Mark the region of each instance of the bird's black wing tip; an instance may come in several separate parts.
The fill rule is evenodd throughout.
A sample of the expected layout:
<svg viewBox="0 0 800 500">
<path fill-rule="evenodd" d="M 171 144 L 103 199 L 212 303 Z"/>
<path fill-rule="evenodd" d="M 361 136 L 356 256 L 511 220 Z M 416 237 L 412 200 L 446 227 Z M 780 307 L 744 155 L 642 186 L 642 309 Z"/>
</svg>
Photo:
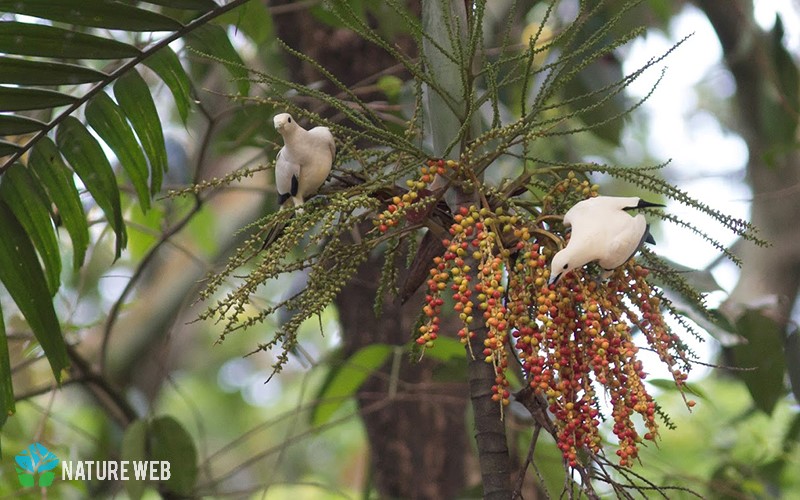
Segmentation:
<svg viewBox="0 0 800 500">
<path fill-rule="evenodd" d="M 288 193 L 279 193 L 278 202 L 279 207 L 283 206 L 284 203 L 290 198 L 290 194 Z"/>
<path fill-rule="evenodd" d="M 642 241 L 639 246 L 646 242 L 647 243 L 654 245 L 656 245 L 656 242 L 651 232 L 650 231 L 650 225 L 649 222 L 646 226 L 645 233 Z"/>
<path fill-rule="evenodd" d="M 291 182 L 291 186 L 290 190 L 291 196 L 297 196 L 297 194 L 299 190 L 299 181 L 296 175 L 292 175 Z"/>
</svg>

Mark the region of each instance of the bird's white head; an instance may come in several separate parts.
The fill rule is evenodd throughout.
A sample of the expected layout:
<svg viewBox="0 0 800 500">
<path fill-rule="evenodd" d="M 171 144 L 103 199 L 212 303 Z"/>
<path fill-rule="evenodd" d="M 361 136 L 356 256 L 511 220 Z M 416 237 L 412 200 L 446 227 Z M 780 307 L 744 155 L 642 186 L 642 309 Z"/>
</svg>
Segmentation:
<svg viewBox="0 0 800 500">
<path fill-rule="evenodd" d="M 566 248 L 565 248 L 555 254 L 551 262 L 549 284 L 555 283 L 562 277 L 572 270 L 586 263 L 579 263 L 572 262 L 573 258 L 572 252 Z"/>
<path fill-rule="evenodd" d="M 293 130 L 297 125 L 295 121 L 290 114 L 286 113 L 282 113 L 277 115 L 273 119 L 273 123 L 276 130 L 282 135 L 289 131 Z"/>
</svg>

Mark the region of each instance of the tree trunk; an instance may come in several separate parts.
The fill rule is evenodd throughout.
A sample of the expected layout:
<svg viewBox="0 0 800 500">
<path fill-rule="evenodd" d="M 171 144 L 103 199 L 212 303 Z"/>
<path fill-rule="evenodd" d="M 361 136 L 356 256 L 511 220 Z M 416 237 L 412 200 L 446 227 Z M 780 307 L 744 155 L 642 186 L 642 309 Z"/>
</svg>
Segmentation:
<svg viewBox="0 0 800 500">
<path fill-rule="evenodd" d="M 478 478 L 469 476 L 475 466 L 465 422 L 469 391 L 464 381 L 446 383 L 434 381 L 435 362 L 429 358 L 417 363 L 405 356 L 393 382 L 389 363 L 366 382 L 358 393 L 358 405 L 363 409 L 383 400 L 385 405 L 362 416 L 369 440 L 375 486 L 381 498 L 436 499 L 453 498 L 462 494 L 468 482 L 476 482 Z M 371 256 L 336 300 L 343 331 L 345 355 L 350 355 L 362 347 L 378 343 L 406 346 L 411 339 L 414 325 L 423 301 L 420 295 L 412 296 L 404 307 L 398 301 L 384 300 L 382 316 L 377 318 L 373 312 L 383 256 Z M 387 53 L 347 30 L 320 25 L 306 9 L 279 15 L 275 24 L 279 36 L 293 48 L 319 61 L 343 83 L 352 86 L 395 64 Z M 292 58 L 286 58 L 292 80 L 307 84 L 320 79 L 315 69 Z M 408 37 L 402 37 L 395 42 L 407 53 L 413 52 L 413 41 Z M 412 0 L 408 4 L 412 12 L 419 12 L 419 2 Z M 400 381 L 395 392 L 390 396 L 394 382 Z M 292 2 L 269 2 L 273 6 Z"/>
<path fill-rule="evenodd" d="M 396 380 L 392 380 L 390 362 L 368 380 L 358 392 L 358 403 L 361 410 L 380 401 L 387 403 L 378 410 L 363 414 L 363 420 L 368 436 L 374 470 L 375 486 L 382 498 L 433 499 L 453 498 L 464 492 L 469 471 L 474 469 L 465 421 L 467 406 L 467 385 L 463 382 L 440 382 L 433 379 L 437 362 L 425 357 L 418 363 L 404 352 Z M 376 317 L 373 312 L 382 261 L 382 257 L 373 257 L 362 265 L 357 276 L 342 292 L 336 302 L 344 334 L 345 355 L 350 355 L 360 348 L 377 343 L 408 346 L 423 297 L 417 293 L 403 306 L 396 300 L 384 299 L 381 317 Z M 397 391 L 390 395 L 393 385 Z"/>
</svg>

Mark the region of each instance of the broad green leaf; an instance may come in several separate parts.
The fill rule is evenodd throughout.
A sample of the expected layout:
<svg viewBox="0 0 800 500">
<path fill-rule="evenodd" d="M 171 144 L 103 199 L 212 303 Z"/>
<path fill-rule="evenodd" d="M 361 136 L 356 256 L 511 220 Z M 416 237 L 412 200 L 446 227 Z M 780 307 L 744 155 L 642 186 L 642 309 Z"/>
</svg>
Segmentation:
<svg viewBox="0 0 800 500">
<path fill-rule="evenodd" d="M 273 31 L 272 17 L 266 7 L 266 4 L 258 0 L 252 0 L 232 10 L 217 18 L 215 22 L 231 25 L 251 39 L 255 44 L 264 44 L 274 36 Z"/>
<path fill-rule="evenodd" d="M 735 372 L 745 383 L 756 407 L 767 414 L 771 414 L 776 404 L 785 391 L 783 378 L 785 370 L 784 356 L 782 343 L 783 333 L 777 323 L 757 310 L 747 310 L 736 321 L 736 330 L 748 343 L 732 347 L 735 365 L 746 370 Z"/>
<path fill-rule="evenodd" d="M 800 110 L 800 73 L 792 55 L 787 50 L 783 42 L 784 34 L 783 23 L 780 16 L 776 15 L 775 24 L 771 33 L 770 59 L 773 77 L 769 79 L 767 84 L 760 87 L 759 98 L 759 107 L 761 118 L 761 135 L 767 140 L 770 147 L 764 154 L 764 160 L 770 167 L 780 165 L 779 160 L 797 149 L 796 132 L 798 125 L 798 114 Z"/>
<path fill-rule="evenodd" d="M 0 26 L 0 52 L 11 54 L 23 55 L 61 59 L 121 59 L 135 57 L 141 54 L 140 50 L 133 46 L 108 38 L 91 35 L 71 30 L 38 24 L 32 24 L 13 21 L 1 21 Z"/>
<path fill-rule="evenodd" d="M 51 90 L 37 89 L 0 86 L 0 112 L 7 111 L 14 111 L 44 109 L 73 104 L 78 99 L 72 96 Z"/>
<path fill-rule="evenodd" d="M 426 360 L 435 360 L 438 362 L 433 364 L 433 380 L 441 383 L 458 382 L 463 381 L 467 377 L 466 346 L 456 339 L 448 337 L 440 337 L 433 343 L 433 347 L 425 347 L 424 353 L 416 342 L 410 342 L 407 346 L 408 351 L 414 356 Z M 515 377 L 512 372 L 509 372 L 509 377 Z"/>
<path fill-rule="evenodd" d="M 11 57 L 0 57 L 0 83 L 23 85 L 73 85 L 101 81 L 108 75 L 101 72 L 88 68 L 76 65 L 23 59 Z"/>
<path fill-rule="evenodd" d="M 800 109 L 800 72 L 791 53 L 786 48 L 784 41 L 784 34 L 783 23 L 780 15 L 776 15 L 776 19 L 772 35 L 773 66 L 777 72 L 778 81 L 777 82 L 782 98 L 786 100 L 785 106 L 789 107 L 787 112 L 794 115 L 795 119 L 795 128 L 797 125 L 797 113 Z"/>
<path fill-rule="evenodd" d="M 3 284 L 26 319 L 33 333 L 47 357 L 56 381 L 60 383 L 62 370 L 66 369 L 69 363 L 65 344 L 44 275 L 31 242 L 23 227 L 16 218 L 6 202 L 0 199 L 0 279 Z"/>
<path fill-rule="evenodd" d="M 42 260 L 51 296 L 55 295 L 60 286 L 61 264 L 60 251 L 48 208 L 50 204 L 46 194 L 36 180 L 31 175 L 27 168 L 20 164 L 14 164 L 3 174 L 3 181 L 0 185 L 0 196 L 5 200 L 17 219 L 24 228 Z"/>
<path fill-rule="evenodd" d="M 0 0 L 0 12 L 19 14 L 71 24 L 118 30 L 147 32 L 152 31 L 174 31 L 179 29 L 183 26 L 177 21 L 161 14 L 112 1 L 104 0 L 60 0 L 34 1 Z"/>
<path fill-rule="evenodd" d="M 114 101 L 105 93 L 101 92 L 88 103 L 85 112 L 87 121 L 113 151 L 131 180 L 136 191 L 143 211 L 147 211 L 150 207 L 150 195 L 148 189 L 148 168 L 146 159 L 124 114 Z"/>
<path fill-rule="evenodd" d="M 465 359 L 465 345 L 453 338 L 441 337 L 436 339 L 432 348 L 426 348 L 423 356 L 435 359 L 439 361 L 446 362 L 456 359 L 463 360 Z"/>
<path fill-rule="evenodd" d="M 796 401 L 800 403 L 800 328 L 796 328 L 787 335 L 784 344 L 784 349 L 787 369 L 789 376 L 790 384 Z"/>
<path fill-rule="evenodd" d="M 46 124 L 38 120 L 26 117 L 13 115 L 0 115 L 0 136 L 17 135 L 31 133 L 40 130 L 46 126 Z"/>
<path fill-rule="evenodd" d="M 775 459 L 765 464 L 758 466 L 760 474 L 769 479 L 774 484 L 779 484 L 782 476 L 787 465 L 792 466 L 794 463 L 792 452 L 797 445 L 800 438 L 800 413 L 796 413 L 781 440 L 782 446 L 782 453 L 778 454 Z"/>
<path fill-rule="evenodd" d="M 219 6 L 211 0 L 144 0 L 146 3 L 178 9 L 202 11 L 203 12 L 211 10 Z"/>
<path fill-rule="evenodd" d="M 188 76 L 181 65 L 177 55 L 168 47 L 164 47 L 153 55 L 145 60 L 143 63 L 156 73 L 164 82 L 170 90 L 172 94 L 182 121 L 185 126 L 188 116 L 189 108 L 191 101 L 191 83 Z"/>
<path fill-rule="evenodd" d="M 316 427 L 326 423 L 345 400 L 354 396 L 357 391 L 370 375 L 384 364 L 395 347 L 384 344 L 373 344 L 359 350 L 342 363 L 334 366 L 322 386 L 316 398 L 318 403 L 311 412 L 311 425 Z"/>
<path fill-rule="evenodd" d="M 434 366 L 433 378 L 437 382 L 456 382 L 463 381 L 467 375 L 467 365 L 465 362 L 467 354 L 465 345 L 455 338 L 443 337 L 436 339 L 432 348 L 426 348 L 422 353 L 419 345 L 412 341 L 408 347 L 415 355 L 421 355 L 423 359 L 432 359 L 438 361 Z M 518 377 L 511 371 L 509 371 L 509 378 L 515 378 L 510 382 L 514 383 L 518 382 Z"/>
<path fill-rule="evenodd" d="M 142 420 L 136 420 L 127 427 L 123 435 L 121 447 L 121 459 L 130 462 L 148 460 L 147 451 L 147 438 L 148 426 L 146 421 Z M 146 485 L 144 481 L 135 480 L 135 477 L 129 477 L 129 480 L 124 482 L 126 492 L 132 500 L 138 500 L 143 496 L 144 490 Z"/>
<path fill-rule="evenodd" d="M 86 218 L 78 191 L 75 185 L 72 171 L 63 162 L 60 154 L 54 143 L 47 137 L 43 137 L 35 146 L 30 156 L 29 166 L 40 182 L 46 189 L 50 198 L 57 208 L 59 217 L 70 236 L 73 248 L 73 267 L 76 271 L 83 263 L 89 243 L 89 234 Z"/>
<path fill-rule="evenodd" d="M 0 309 L 0 431 L 9 416 L 15 413 L 15 403 L 12 384 L 10 359 L 8 345 L 3 316 L 1 306 Z M 2 449 L 0 442 L 0 452 Z"/>
<path fill-rule="evenodd" d="M 202 53 L 210 55 L 228 63 L 226 67 L 233 77 L 237 80 L 237 84 L 240 94 L 247 95 L 249 92 L 250 83 L 248 79 L 248 73 L 240 56 L 233 46 L 224 28 L 220 26 L 211 24 L 207 24 L 195 30 L 187 36 L 190 46 Z"/>
<path fill-rule="evenodd" d="M 118 103 L 130 121 L 141 143 L 150 163 L 151 175 L 151 193 L 154 194 L 160 191 L 164 173 L 167 169 L 167 157 L 162 128 L 159 117 L 148 86 L 142 77 L 135 71 L 130 71 L 116 82 L 114 86 L 114 94 Z"/>
<path fill-rule="evenodd" d="M 149 431 L 151 455 L 151 460 L 170 462 L 170 477 L 166 482 L 166 487 L 170 492 L 180 495 L 187 495 L 191 493 L 195 484 L 198 472 L 196 447 L 191 436 L 178 421 L 169 416 L 162 416 L 152 420 L 149 425 Z"/>
<path fill-rule="evenodd" d="M 58 128 L 56 135 L 56 141 L 60 150 L 91 194 L 95 201 L 105 214 L 109 223 L 116 235 L 116 258 L 120 257 L 122 250 L 126 246 L 127 234 L 122 216 L 120 194 L 114 173 L 99 143 L 75 117 L 67 117 Z"/>
<path fill-rule="evenodd" d="M 12 155 L 20 150 L 20 146 L 14 143 L 0 140 L 0 157 L 5 156 Z"/>
<path fill-rule="evenodd" d="M 784 453 L 787 457 L 791 453 L 792 449 L 800 442 L 800 414 L 795 414 L 793 419 L 782 440 Z"/>
</svg>

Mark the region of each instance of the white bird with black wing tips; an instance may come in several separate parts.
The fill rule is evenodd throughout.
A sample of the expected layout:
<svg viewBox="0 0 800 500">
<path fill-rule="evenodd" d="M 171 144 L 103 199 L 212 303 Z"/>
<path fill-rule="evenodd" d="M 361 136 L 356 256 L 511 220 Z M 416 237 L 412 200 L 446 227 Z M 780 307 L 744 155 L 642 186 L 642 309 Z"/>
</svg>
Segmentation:
<svg viewBox="0 0 800 500">
<path fill-rule="evenodd" d="M 275 166 L 276 185 L 279 196 L 279 203 L 281 207 L 290 197 L 296 206 L 302 205 L 306 199 L 315 193 L 325 181 L 329 175 L 336 151 L 334 137 L 328 128 L 320 126 L 307 130 L 302 127 L 287 113 L 282 113 L 275 116 L 273 121 L 276 129 L 283 137 L 284 145 L 278 153 Z"/>
<path fill-rule="evenodd" d="M 319 189 L 328 177 L 335 157 L 336 147 L 333 135 L 327 127 L 319 126 L 306 130 L 296 122 L 289 113 L 280 113 L 273 118 L 274 127 L 283 138 L 284 145 L 277 154 L 275 168 L 275 182 L 281 208 L 291 199 L 295 207 L 299 207 Z M 283 227 L 276 227 L 267 237 L 263 247 L 268 246 L 280 233 Z"/>
<path fill-rule="evenodd" d="M 663 207 L 664 205 L 648 202 L 637 197 L 596 196 L 577 203 L 567 211 L 563 219 L 564 224 L 571 227 L 571 235 L 567 246 L 553 256 L 549 284 L 557 282 L 562 276 L 595 260 L 606 272 L 606 278 L 612 270 L 625 264 L 636 252 L 644 242 L 655 243 L 649 232 L 649 226 L 642 213 L 632 217 L 626 211 L 650 207 Z"/>
</svg>

